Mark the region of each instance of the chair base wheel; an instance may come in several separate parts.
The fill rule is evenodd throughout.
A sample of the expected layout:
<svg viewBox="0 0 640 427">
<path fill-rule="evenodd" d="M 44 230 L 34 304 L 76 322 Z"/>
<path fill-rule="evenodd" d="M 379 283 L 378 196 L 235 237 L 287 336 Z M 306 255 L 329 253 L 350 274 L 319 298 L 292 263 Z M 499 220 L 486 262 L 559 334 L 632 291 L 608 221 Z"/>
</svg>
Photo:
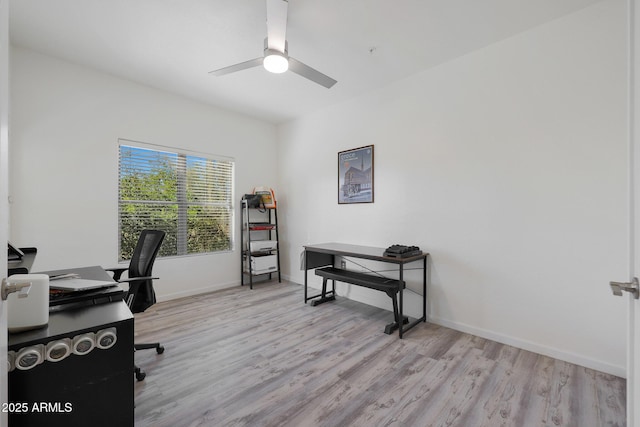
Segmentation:
<svg viewBox="0 0 640 427">
<path fill-rule="evenodd" d="M 159 343 L 148 343 L 144 344 L 134 344 L 134 351 L 142 350 L 147 349 L 155 349 L 158 354 L 164 354 L 165 348 Z M 137 366 L 135 366 L 135 376 L 138 381 L 142 381 L 146 377 L 146 373 Z"/>
</svg>

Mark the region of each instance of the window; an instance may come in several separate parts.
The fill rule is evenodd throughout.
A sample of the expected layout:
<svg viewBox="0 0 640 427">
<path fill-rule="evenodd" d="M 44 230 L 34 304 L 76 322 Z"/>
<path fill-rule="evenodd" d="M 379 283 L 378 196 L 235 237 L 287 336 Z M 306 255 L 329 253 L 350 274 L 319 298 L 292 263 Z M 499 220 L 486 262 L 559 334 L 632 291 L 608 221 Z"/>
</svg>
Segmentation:
<svg viewBox="0 0 640 427">
<path fill-rule="evenodd" d="M 228 158 L 217 158 L 208 155 L 182 152 L 177 150 L 120 140 L 119 153 L 119 260 L 130 260 L 141 229 L 161 229 L 167 233 L 158 256 L 178 256 L 231 250 L 233 246 L 233 160 Z"/>
</svg>

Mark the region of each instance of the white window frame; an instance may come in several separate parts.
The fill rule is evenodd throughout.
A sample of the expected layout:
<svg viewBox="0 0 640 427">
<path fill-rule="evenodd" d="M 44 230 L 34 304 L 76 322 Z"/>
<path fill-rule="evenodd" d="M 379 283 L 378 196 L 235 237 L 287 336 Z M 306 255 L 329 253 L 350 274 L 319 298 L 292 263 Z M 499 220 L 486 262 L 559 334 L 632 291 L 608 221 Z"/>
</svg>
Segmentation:
<svg viewBox="0 0 640 427">
<path fill-rule="evenodd" d="M 142 227 L 162 229 L 168 233 L 158 257 L 176 257 L 217 253 L 233 251 L 235 246 L 234 232 L 235 213 L 234 215 L 235 160 L 230 157 L 221 156 L 123 139 L 118 139 L 118 261 L 127 261 L 122 249 L 124 206 L 129 205 L 156 207 L 173 207 L 177 212 L 176 218 L 158 226 L 150 218 L 141 217 L 143 222 L 148 219 L 149 223 Z M 143 152 L 148 154 L 149 158 L 153 157 L 171 163 L 171 169 L 175 169 L 176 195 L 175 199 L 153 200 L 122 199 L 122 186 L 123 170 L 141 172 L 146 157 Z M 223 212 L 210 216 L 205 216 L 206 219 L 220 219 L 228 237 L 228 246 L 212 250 L 189 251 L 188 208 L 201 208 Z M 203 202 L 187 198 L 187 164 L 202 163 L 203 160 L 208 165 L 216 164 L 221 166 L 220 171 L 216 168 L 214 174 L 208 167 L 203 174 L 210 180 L 219 176 L 226 180 L 224 187 L 221 191 L 215 192 L 216 187 L 197 187 L 198 191 L 204 191 L 203 195 L 214 193 L 225 200 L 211 201 L 212 196 Z M 123 147 L 131 148 L 139 153 L 134 157 L 142 163 L 134 165 L 128 163 L 123 165 Z M 203 168 L 193 168 L 201 172 Z M 142 229 L 133 231 L 139 233 Z M 175 230 L 172 228 L 175 221 Z M 133 243 L 129 242 L 128 247 Z"/>
</svg>

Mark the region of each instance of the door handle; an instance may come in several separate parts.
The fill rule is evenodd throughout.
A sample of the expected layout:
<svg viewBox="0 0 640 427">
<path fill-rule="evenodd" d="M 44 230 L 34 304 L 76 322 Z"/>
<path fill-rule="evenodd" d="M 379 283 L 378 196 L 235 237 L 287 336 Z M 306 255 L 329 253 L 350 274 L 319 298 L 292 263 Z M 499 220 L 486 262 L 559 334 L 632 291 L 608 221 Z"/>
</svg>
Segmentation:
<svg viewBox="0 0 640 427">
<path fill-rule="evenodd" d="M 635 299 L 639 299 L 640 295 L 640 287 L 639 282 L 637 277 L 634 277 L 633 282 L 617 282 L 611 281 L 610 286 L 614 295 L 618 296 L 622 296 L 622 291 L 630 292 L 633 294 Z"/>
<path fill-rule="evenodd" d="M 2 279 L 2 282 L 0 286 L 0 294 L 1 300 L 6 301 L 8 297 L 8 295 L 15 292 L 19 292 L 18 298 L 23 298 L 27 297 L 32 286 L 32 282 L 16 283 L 8 283 L 6 279 Z"/>
</svg>

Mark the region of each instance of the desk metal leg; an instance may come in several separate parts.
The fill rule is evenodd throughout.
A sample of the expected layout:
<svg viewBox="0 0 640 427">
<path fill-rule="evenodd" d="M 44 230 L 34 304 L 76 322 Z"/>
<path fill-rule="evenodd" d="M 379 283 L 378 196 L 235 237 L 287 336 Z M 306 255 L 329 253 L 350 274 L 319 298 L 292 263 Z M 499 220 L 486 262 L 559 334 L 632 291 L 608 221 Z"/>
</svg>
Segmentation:
<svg viewBox="0 0 640 427">
<path fill-rule="evenodd" d="M 308 300 L 307 295 L 308 278 L 307 280 L 308 273 L 308 269 L 307 267 L 308 263 L 308 260 L 307 251 L 305 251 L 304 277 L 304 303 L 306 304 Z"/>
<path fill-rule="evenodd" d="M 426 323 L 426 311 L 427 291 L 426 283 L 427 281 L 427 255 L 423 260 L 423 317 L 422 321 Z"/>
<path fill-rule="evenodd" d="M 399 332 L 399 338 L 402 339 L 404 333 L 412 328 L 418 324 L 422 322 L 426 322 L 426 279 L 427 275 L 426 271 L 427 267 L 427 258 L 425 257 L 423 261 L 423 316 L 415 321 L 408 323 L 408 318 L 403 315 L 403 288 L 399 292 L 399 306 L 400 316 L 404 321 L 398 326 Z M 403 282 L 403 267 L 401 264 L 399 270 L 399 275 L 401 283 Z M 402 325 L 409 323 L 406 327 Z"/>
<path fill-rule="evenodd" d="M 403 264 L 400 264 L 399 269 L 399 285 L 401 289 L 399 291 L 399 314 L 401 319 L 404 319 L 403 310 L 403 295 L 404 291 L 403 280 L 404 280 L 403 275 Z M 400 321 L 398 327 L 399 325 L 399 338 L 402 339 L 403 337 L 403 327 L 404 321 Z"/>
</svg>

